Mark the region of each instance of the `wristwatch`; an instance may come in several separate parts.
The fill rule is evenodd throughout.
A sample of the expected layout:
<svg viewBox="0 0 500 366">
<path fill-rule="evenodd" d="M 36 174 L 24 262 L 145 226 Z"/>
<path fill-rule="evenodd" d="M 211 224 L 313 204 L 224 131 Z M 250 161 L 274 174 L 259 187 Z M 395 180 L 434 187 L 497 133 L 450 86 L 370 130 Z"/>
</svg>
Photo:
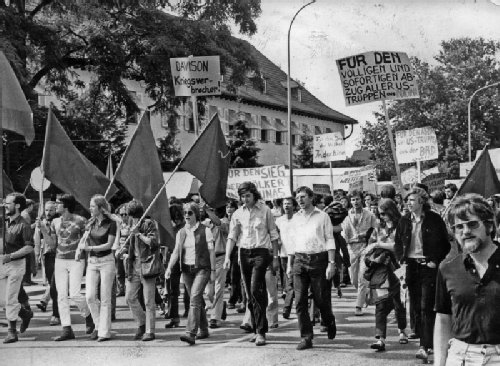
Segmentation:
<svg viewBox="0 0 500 366">
<path fill-rule="evenodd" d="M 332 264 L 336 263 L 333 261 L 328 261 L 328 263 Z"/>
</svg>

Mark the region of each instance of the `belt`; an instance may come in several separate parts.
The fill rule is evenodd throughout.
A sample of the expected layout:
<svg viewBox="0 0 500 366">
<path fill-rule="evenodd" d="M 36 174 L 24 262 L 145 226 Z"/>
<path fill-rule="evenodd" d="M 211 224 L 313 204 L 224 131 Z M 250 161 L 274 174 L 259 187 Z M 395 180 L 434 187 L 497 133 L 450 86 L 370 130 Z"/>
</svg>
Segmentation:
<svg viewBox="0 0 500 366">
<path fill-rule="evenodd" d="M 240 248 L 240 253 L 250 254 L 254 254 L 264 252 L 264 251 L 270 254 L 270 253 L 269 249 L 265 248 L 254 248 L 248 249 L 244 248 Z"/>
<path fill-rule="evenodd" d="M 306 258 L 310 260 L 315 259 L 321 258 L 325 256 L 328 256 L 328 252 L 326 251 L 322 251 L 324 252 L 314 253 L 295 253 L 294 256 L 300 258 Z"/>
<path fill-rule="evenodd" d="M 500 355 L 500 345 L 484 344 L 469 344 L 454 338 L 449 341 L 452 348 L 456 351 L 461 352 L 478 354 L 487 355 L 491 355 L 496 354 Z"/>
<path fill-rule="evenodd" d="M 223 253 L 216 253 L 215 256 L 218 257 L 225 255 L 224 251 Z"/>
<path fill-rule="evenodd" d="M 418 264 L 425 265 L 427 264 L 427 259 L 425 258 L 407 258 L 407 262 L 413 262 Z"/>
<path fill-rule="evenodd" d="M 112 253 L 112 251 L 110 250 L 105 250 L 107 251 L 103 251 L 97 252 L 91 251 L 89 254 L 90 257 L 96 257 L 101 258 L 106 256 Z"/>
</svg>

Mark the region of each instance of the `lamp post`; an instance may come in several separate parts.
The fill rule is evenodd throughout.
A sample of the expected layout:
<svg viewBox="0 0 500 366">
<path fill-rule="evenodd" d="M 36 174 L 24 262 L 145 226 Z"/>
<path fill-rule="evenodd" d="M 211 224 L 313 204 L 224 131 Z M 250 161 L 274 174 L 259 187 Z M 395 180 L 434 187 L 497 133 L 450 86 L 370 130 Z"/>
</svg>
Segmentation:
<svg viewBox="0 0 500 366">
<path fill-rule="evenodd" d="M 474 97 L 477 93 L 488 88 L 495 86 L 500 84 L 500 82 L 497 82 L 490 85 L 485 86 L 476 90 L 471 96 L 468 103 L 468 153 L 469 163 L 472 162 L 472 157 L 471 138 L 471 104 Z"/>
<path fill-rule="evenodd" d="M 287 62 L 287 66 L 288 70 L 287 75 L 287 103 L 288 111 L 287 109 L 288 129 L 289 158 L 289 171 L 290 187 L 290 191 L 293 192 L 293 149 L 292 140 L 291 109 L 292 109 L 291 102 L 291 93 L 290 62 L 290 34 L 292 25 L 294 21 L 297 16 L 303 9 L 309 5 L 313 4 L 317 0 L 313 0 L 308 3 L 304 5 L 296 12 L 291 21 L 288 32 Z"/>
</svg>

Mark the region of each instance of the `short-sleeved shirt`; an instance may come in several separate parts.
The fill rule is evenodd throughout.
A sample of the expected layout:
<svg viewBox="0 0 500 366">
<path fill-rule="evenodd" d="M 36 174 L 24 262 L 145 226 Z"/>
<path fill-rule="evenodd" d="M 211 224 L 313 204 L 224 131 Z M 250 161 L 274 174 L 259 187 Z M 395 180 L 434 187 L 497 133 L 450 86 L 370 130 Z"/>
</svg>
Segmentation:
<svg viewBox="0 0 500 366">
<path fill-rule="evenodd" d="M 30 226 L 23 217 L 19 215 L 15 219 L 10 221 L 6 221 L 6 225 L 7 227 L 5 237 L 5 247 L 4 245 L 5 254 L 11 254 L 23 248 L 24 246 L 29 245 L 33 246 L 32 230 Z M 23 259 L 21 258 L 15 258 L 18 259 Z"/>
<path fill-rule="evenodd" d="M 278 240 L 279 237 L 271 210 L 264 202 L 259 201 L 250 209 L 244 205 L 236 210 L 232 216 L 230 224 L 228 239 L 234 240 L 240 248 L 247 249 L 251 249 L 262 248 L 271 249 L 271 241 Z"/>
<path fill-rule="evenodd" d="M 289 254 L 293 254 L 293 245 L 291 239 L 293 227 L 293 216 L 289 219 L 286 214 L 276 218 L 276 225 L 278 229 L 281 240 L 282 246 L 281 244 L 280 255 L 281 257 L 285 257 Z"/>
<path fill-rule="evenodd" d="M 102 245 L 108 243 L 109 236 L 116 236 L 116 231 L 117 229 L 116 222 L 105 216 L 100 223 L 95 219 L 90 225 L 89 246 L 97 246 Z M 102 257 L 111 254 L 111 249 L 103 251 L 93 252 L 90 253 L 91 256 Z"/>
<path fill-rule="evenodd" d="M 292 221 L 293 230 L 291 237 L 292 247 L 288 254 L 303 253 L 310 254 L 314 254 L 336 249 L 335 241 L 333 235 L 333 226 L 329 217 L 324 211 L 322 211 L 315 207 L 311 213 L 306 214 L 304 210 L 301 210 L 294 215 Z"/>
<path fill-rule="evenodd" d="M 57 239 L 56 258 L 65 259 L 74 259 L 77 248 L 85 230 L 86 220 L 82 217 L 73 213 L 69 220 L 65 220 L 62 216 L 53 220 L 51 226 L 51 231 L 56 233 Z"/>
<path fill-rule="evenodd" d="M 451 326 L 451 336 L 469 344 L 500 344 L 500 249 L 497 248 L 488 261 L 488 267 L 483 277 L 480 278 L 471 256 L 460 253 L 448 260 L 443 261 L 440 266 L 437 277 L 435 310 L 439 313 L 451 315 L 452 319 Z"/>
</svg>

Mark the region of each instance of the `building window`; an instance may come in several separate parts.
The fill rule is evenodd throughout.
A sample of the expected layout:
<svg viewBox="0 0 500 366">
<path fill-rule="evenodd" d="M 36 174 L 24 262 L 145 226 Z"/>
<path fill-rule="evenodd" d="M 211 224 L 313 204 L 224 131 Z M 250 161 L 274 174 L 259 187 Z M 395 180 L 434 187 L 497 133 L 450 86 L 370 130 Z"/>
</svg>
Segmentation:
<svg viewBox="0 0 500 366">
<path fill-rule="evenodd" d="M 318 126 L 314 126 L 315 135 L 318 135 L 322 134 L 321 128 Z"/>
<path fill-rule="evenodd" d="M 326 133 L 331 133 L 332 131 L 332 129 L 327 127 L 325 130 Z"/>
<path fill-rule="evenodd" d="M 301 136 L 299 135 L 292 135 L 292 145 L 294 146 L 298 146 L 300 144 L 301 140 Z"/>
<path fill-rule="evenodd" d="M 284 143 L 282 137 L 283 132 L 281 132 L 277 131 L 276 134 L 276 144 L 282 144 Z"/>
<path fill-rule="evenodd" d="M 269 140 L 269 135 L 268 130 L 262 129 L 261 132 L 261 136 L 260 141 L 263 142 L 268 142 Z"/>
</svg>

